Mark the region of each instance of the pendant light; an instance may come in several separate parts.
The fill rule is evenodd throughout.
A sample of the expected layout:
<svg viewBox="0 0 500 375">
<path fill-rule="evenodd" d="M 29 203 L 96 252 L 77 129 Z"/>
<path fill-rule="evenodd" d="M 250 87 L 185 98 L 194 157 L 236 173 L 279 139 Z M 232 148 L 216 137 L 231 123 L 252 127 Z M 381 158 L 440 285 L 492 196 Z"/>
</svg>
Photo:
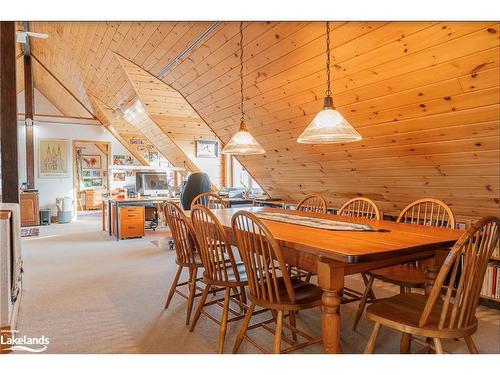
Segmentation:
<svg viewBox="0 0 500 375">
<path fill-rule="evenodd" d="M 334 107 L 331 95 L 330 82 L 330 27 L 329 22 L 326 22 L 326 62 L 327 84 L 326 95 L 325 95 L 323 108 L 315 117 L 309 125 L 298 138 L 296 142 L 310 144 L 333 143 L 344 143 L 362 140 L 361 136 Z"/>
<path fill-rule="evenodd" d="M 243 22 L 240 22 L 240 90 L 241 100 L 240 105 L 241 113 L 240 126 L 238 131 L 225 146 L 222 152 L 223 154 L 236 155 L 247 155 L 262 154 L 266 152 L 249 132 L 244 120 L 244 110 L 243 103 L 244 99 L 243 92 Z"/>
</svg>

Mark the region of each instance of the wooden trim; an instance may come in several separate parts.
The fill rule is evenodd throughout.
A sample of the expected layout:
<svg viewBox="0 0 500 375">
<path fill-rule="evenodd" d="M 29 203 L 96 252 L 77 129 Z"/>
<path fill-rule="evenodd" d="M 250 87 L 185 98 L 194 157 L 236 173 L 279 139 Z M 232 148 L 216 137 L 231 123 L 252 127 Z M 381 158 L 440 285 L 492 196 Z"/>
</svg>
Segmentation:
<svg viewBox="0 0 500 375">
<path fill-rule="evenodd" d="M 15 31 L 15 22 L 2 21 L 0 24 L 0 109 L 1 155 L 2 185 L 2 201 L 8 203 L 19 203 L 19 179 L 18 175 L 17 114 L 16 66 Z"/>
<path fill-rule="evenodd" d="M 112 164 L 112 160 L 111 149 L 112 143 L 108 141 L 90 140 L 72 140 L 72 160 L 74 173 L 73 174 L 73 193 L 75 198 L 74 203 L 74 209 L 76 213 L 78 210 L 78 200 L 80 199 L 79 194 L 82 191 L 78 189 L 77 163 L 76 162 L 76 145 L 79 143 L 83 143 L 94 144 L 102 152 L 106 155 L 106 167 L 107 191 L 111 193 L 111 177 L 109 171 L 109 169 Z M 103 151 L 99 146 L 104 144 L 107 151 Z"/>
</svg>

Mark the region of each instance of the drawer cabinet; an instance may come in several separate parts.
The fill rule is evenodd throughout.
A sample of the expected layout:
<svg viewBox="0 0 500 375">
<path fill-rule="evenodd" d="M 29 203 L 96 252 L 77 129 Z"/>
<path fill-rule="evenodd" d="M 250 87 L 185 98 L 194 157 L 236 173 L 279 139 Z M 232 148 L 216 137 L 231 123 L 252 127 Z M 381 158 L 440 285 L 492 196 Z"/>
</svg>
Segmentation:
<svg viewBox="0 0 500 375">
<path fill-rule="evenodd" d="M 119 216 L 120 220 L 119 224 L 120 234 L 120 238 L 127 238 L 140 237 L 144 236 L 145 232 L 144 224 L 145 222 L 145 211 L 144 207 L 140 206 L 127 206 L 119 208 L 120 212 Z M 112 212 L 112 233 L 116 235 L 116 228 L 115 207 L 113 207 Z"/>
<path fill-rule="evenodd" d="M 36 192 L 32 192 L 28 193 L 20 193 L 20 212 L 21 226 L 36 226 L 40 225 L 39 210 L 39 194 Z"/>
</svg>

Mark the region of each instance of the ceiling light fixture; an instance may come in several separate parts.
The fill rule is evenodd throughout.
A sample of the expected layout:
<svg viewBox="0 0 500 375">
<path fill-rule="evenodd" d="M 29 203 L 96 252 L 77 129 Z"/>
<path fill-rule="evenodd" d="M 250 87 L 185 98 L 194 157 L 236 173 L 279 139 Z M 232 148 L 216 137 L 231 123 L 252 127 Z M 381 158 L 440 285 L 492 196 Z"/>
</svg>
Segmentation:
<svg viewBox="0 0 500 375">
<path fill-rule="evenodd" d="M 241 95 L 240 107 L 241 111 L 240 126 L 238 131 L 225 146 L 222 151 L 223 154 L 236 155 L 247 155 L 262 154 L 266 152 L 262 147 L 249 132 L 244 119 L 244 109 L 243 105 L 244 100 L 243 89 L 243 22 L 240 22 L 240 97 Z"/>
<path fill-rule="evenodd" d="M 335 143 L 344 143 L 362 140 L 360 135 L 334 107 L 330 87 L 330 27 L 329 22 L 326 22 L 326 63 L 327 83 L 326 96 L 325 94 L 323 109 L 319 112 L 308 126 L 298 138 L 296 142 L 310 144 Z"/>
</svg>

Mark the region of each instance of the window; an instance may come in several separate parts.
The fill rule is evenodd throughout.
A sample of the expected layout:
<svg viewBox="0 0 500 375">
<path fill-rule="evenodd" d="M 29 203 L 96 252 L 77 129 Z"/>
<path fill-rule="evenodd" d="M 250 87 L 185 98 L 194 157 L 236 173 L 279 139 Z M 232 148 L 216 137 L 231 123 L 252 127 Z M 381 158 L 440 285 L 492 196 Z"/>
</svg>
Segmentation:
<svg viewBox="0 0 500 375">
<path fill-rule="evenodd" d="M 258 184 L 251 176 L 244 167 L 240 164 L 236 158 L 232 157 L 232 187 L 238 188 L 242 188 L 246 190 L 251 190 L 256 193 L 262 192 L 261 188 Z"/>
</svg>

